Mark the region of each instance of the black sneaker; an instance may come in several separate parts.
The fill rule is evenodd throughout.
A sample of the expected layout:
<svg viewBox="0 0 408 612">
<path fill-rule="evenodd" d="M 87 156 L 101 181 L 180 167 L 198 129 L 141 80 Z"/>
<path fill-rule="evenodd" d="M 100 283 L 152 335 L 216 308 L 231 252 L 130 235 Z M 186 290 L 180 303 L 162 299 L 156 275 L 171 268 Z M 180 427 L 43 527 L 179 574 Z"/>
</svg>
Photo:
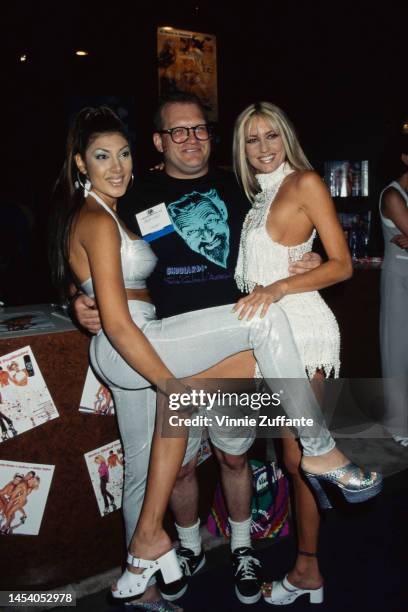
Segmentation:
<svg viewBox="0 0 408 612">
<path fill-rule="evenodd" d="M 183 574 L 182 578 L 177 581 L 167 584 L 164 583 L 160 573 L 157 574 L 157 581 L 163 598 L 168 601 L 174 601 L 183 596 L 187 589 L 189 577 L 197 573 L 205 564 L 206 560 L 204 552 L 201 550 L 200 555 L 195 555 L 191 549 L 181 547 L 176 551 Z"/>
<path fill-rule="evenodd" d="M 248 547 L 242 547 L 234 550 L 232 554 L 232 560 L 235 588 L 236 595 L 240 602 L 247 604 L 252 604 L 257 602 L 261 597 L 261 588 L 262 582 L 260 574 L 261 564 L 259 560 L 253 556 L 253 549 Z"/>
</svg>

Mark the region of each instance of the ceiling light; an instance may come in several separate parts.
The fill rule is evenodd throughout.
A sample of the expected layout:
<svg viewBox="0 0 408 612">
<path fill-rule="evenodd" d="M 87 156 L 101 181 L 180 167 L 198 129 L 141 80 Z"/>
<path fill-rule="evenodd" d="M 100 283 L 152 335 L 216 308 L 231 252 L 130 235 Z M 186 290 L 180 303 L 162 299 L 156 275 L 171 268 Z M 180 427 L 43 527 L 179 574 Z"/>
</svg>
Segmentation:
<svg viewBox="0 0 408 612">
<path fill-rule="evenodd" d="M 74 53 L 78 56 L 88 56 L 88 51 L 84 50 L 78 50 Z"/>
</svg>

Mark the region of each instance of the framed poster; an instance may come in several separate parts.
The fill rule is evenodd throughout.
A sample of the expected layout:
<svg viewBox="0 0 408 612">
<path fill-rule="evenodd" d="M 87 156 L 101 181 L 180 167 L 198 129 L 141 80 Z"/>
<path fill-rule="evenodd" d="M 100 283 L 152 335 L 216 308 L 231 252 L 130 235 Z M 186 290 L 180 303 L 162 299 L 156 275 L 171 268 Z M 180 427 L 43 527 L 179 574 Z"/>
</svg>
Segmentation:
<svg viewBox="0 0 408 612">
<path fill-rule="evenodd" d="M 207 111 L 210 121 L 217 121 L 218 115 L 217 88 L 216 39 L 215 35 L 194 32 L 165 27 L 159 27 L 157 33 L 157 55 L 159 79 L 159 95 L 165 95 L 179 91 L 187 92 L 197 95 L 200 99 Z"/>
</svg>

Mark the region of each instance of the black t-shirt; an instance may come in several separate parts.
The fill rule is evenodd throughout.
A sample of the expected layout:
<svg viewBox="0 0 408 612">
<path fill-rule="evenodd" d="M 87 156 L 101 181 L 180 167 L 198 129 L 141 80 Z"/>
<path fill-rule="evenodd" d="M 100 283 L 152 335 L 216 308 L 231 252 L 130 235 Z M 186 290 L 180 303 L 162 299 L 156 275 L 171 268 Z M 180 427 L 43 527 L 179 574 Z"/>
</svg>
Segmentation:
<svg viewBox="0 0 408 612">
<path fill-rule="evenodd" d="M 131 189 L 118 203 L 118 214 L 129 228 L 149 241 L 158 259 L 157 267 L 148 281 L 148 286 L 160 318 L 198 309 L 221 305 L 235 302 L 240 295 L 234 280 L 234 274 L 242 225 L 250 204 L 240 189 L 232 172 L 212 170 L 204 176 L 196 179 L 178 179 L 170 177 L 164 172 L 150 172 L 140 180 L 136 181 Z M 165 203 L 170 223 L 162 230 L 150 233 L 146 225 L 142 228 L 136 215 L 145 211 L 144 218 L 165 208 L 156 206 Z"/>
</svg>

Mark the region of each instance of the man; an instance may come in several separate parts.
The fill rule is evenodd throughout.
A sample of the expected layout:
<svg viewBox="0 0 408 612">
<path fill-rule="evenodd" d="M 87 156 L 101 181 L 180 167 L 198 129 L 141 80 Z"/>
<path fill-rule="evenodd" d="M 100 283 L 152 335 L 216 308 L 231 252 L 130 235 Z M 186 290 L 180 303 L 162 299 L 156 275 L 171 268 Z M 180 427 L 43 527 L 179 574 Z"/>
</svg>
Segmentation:
<svg viewBox="0 0 408 612">
<path fill-rule="evenodd" d="M 129 228 L 150 242 L 159 261 L 149 283 L 149 288 L 159 319 L 184 312 L 236 302 L 240 295 L 233 279 L 242 224 L 249 205 L 231 173 L 208 168 L 211 149 L 210 131 L 201 103 L 191 94 L 176 94 L 161 103 L 155 117 L 154 146 L 164 157 L 164 172 L 153 172 L 135 184 L 118 205 L 118 213 Z M 238 438 L 228 437 L 222 429 L 211 428 L 210 435 L 215 455 L 220 465 L 223 488 L 230 516 L 232 561 L 236 595 L 242 603 L 253 604 L 261 598 L 260 563 L 253 554 L 250 537 L 251 516 L 250 503 L 252 494 L 251 475 L 246 453 L 253 442 L 255 430 L 247 427 Z M 163 596 L 170 601 L 178 599 L 186 591 L 188 577 L 198 571 L 205 563 L 199 530 L 198 507 L 198 488 L 195 470 L 200 437 L 190 437 L 188 443 L 185 460 L 172 495 L 171 504 L 181 545 L 178 554 L 185 577 L 176 583 L 161 586 Z M 75 300 L 74 308 L 78 321 L 90 331 L 97 332 L 100 326 L 98 316 L 90 309 L 95 305 L 92 299 L 82 296 Z M 142 452 L 151 451 L 145 437 L 142 445 L 125 453 L 127 472 L 132 471 L 128 461 L 137 462 Z M 130 525 L 130 511 L 131 499 L 124 499 L 125 522 Z M 125 473 L 125 491 L 131 488 L 129 474 Z M 145 400 L 151 406 L 153 399 L 151 393 Z M 134 516 L 132 532 L 138 518 Z"/>
</svg>

